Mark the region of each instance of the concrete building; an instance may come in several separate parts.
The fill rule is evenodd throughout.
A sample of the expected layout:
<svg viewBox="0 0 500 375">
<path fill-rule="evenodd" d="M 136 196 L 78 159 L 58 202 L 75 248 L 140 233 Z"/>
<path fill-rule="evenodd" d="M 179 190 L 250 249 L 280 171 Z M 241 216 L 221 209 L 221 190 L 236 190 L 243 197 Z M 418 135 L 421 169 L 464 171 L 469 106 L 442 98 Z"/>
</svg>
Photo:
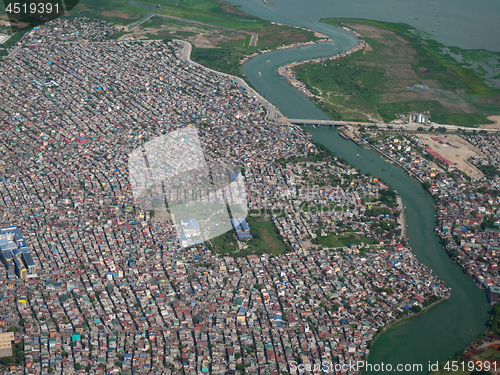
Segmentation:
<svg viewBox="0 0 500 375">
<path fill-rule="evenodd" d="M 0 228 L 0 258 L 8 270 L 13 269 L 19 278 L 26 278 L 28 275 L 33 276 L 36 274 L 35 269 L 35 264 L 31 255 L 26 245 L 23 234 L 21 232 L 15 225 L 10 227 L 6 227 Z"/>
<path fill-rule="evenodd" d="M 4 333 L 0 333 L 0 357 L 10 357 L 13 355 L 12 350 L 12 343 L 15 339 L 14 334 L 13 332 L 8 332 Z"/>
</svg>

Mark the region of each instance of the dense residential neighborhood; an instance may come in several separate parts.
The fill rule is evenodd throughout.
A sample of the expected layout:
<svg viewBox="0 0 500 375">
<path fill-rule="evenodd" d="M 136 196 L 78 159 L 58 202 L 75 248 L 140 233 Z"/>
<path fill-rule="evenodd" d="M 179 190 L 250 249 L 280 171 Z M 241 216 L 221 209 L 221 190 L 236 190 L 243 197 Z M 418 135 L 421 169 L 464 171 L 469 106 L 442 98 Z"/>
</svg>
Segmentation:
<svg viewBox="0 0 500 375">
<path fill-rule="evenodd" d="M 19 269 L 25 264 L 26 274 L 19 273 L 6 259 L 0 273 L 0 330 L 8 334 L 12 356 L 2 357 L 2 372 L 33 374 L 150 374 L 283 374 L 298 374 L 295 364 L 346 364 L 366 360 L 375 336 L 395 322 L 414 315 L 450 296 L 450 290 L 431 270 L 418 261 L 406 242 L 404 208 L 396 192 L 381 180 L 365 174 L 312 142 L 309 135 L 297 126 L 268 122 L 261 102 L 230 78 L 186 63 L 181 57 L 182 44 L 171 41 L 118 41 L 108 38 L 118 31 L 103 21 L 59 19 L 29 31 L 0 66 L 1 104 L 0 227 L 17 229 L 26 243 L 16 245 Z M 239 166 L 245 181 L 249 217 L 232 219 L 232 231 L 206 242 L 179 242 L 176 228 L 161 209 L 145 210 L 134 201 L 128 170 L 129 154 L 155 138 L 189 126 L 197 128 L 207 160 L 224 159 Z M 479 284 L 486 288 L 491 301 L 500 300 L 498 207 L 498 177 L 471 180 L 443 161 L 429 156 L 425 144 L 413 134 L 400 134 L 379 140 L 372 145 L 422 183 L 438 201 L 438 233 L 448 251 Z M 487 139 L 467 134 L 466 139 L 487 154 L 489 164 L 499 168 L 500 156 L 487 145 L 500 140 L 496 135 Z M 196 195 L 187 187 L 176 198 L 195 203 Z M 17 237 L 5 234 L 0 246 L 12 247 Z M 187 221 L 184 230 L 198 230 L 195 222 Z M 352 369 L 337 372 L 355 374 Z"/>
</svg>

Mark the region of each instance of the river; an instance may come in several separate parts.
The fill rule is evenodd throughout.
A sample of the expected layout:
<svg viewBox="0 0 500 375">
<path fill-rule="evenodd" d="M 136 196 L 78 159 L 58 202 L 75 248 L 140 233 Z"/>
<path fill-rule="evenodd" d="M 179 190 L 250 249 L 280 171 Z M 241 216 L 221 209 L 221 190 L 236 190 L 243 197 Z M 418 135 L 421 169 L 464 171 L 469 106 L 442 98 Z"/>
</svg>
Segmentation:
<svg viewBox="0 0 500 375">
<path fill-rule="evenodd" d="M 395 188 L 401 196 L 407 208 L 407 218 L 409 243 L 418 260 L 433 270 L 452 290 L 451 297 L 417 318 L 390 329 L 379 337 L 373 346 L 369 358 L 369 363 L 414 364 L 423 364 L 423 370 L 411 373 L 427 374 L 429 362 L 443 361 L 466 346 L 471 340 L 486 328 L 490 310 L 485 292 L 477 287 L 473 281 L 462 272 L 459 266 L 449 259 L 435 234 L 435 211 L 431 196 L 423 190 L 420 184 L 413 180 L 400 168 L 384 160 L 378 153 L 361 147 L 340 137 L 337 131 L 331 128 L 316 128 L 308 127 L 307 131 L 312 134 L 314 140 L 321 143 L 359 169 L 378 177 Z M 328 119 L 325 115 L 306 97 L 295 89 L 279 76 L 275 70 L 277 66 L 287 62 L 304 60 L 309 58 L 334 54 L 352 47 L 356 40 L 351 34 L 317 22 L 313 18 L 320 19 L 318 12 L 309 10 L 310 4 L 303 10 L 307 15 L 303 19 L 301 13 L 291 17 L 289 11 L 279 5 L 282 0 L 272 0 L 277 6 L 265 12 L 258 0 L 244 3 L 241 9 L 266 19 L 309 27 L 331 36 L 336 40 L 332 43 L 327 43 L 292 49 L 277 51 L 255 57 L 244 64 L 243 71 L 255 88 L 290 118 Z M 239 0 L 230 0 L 231 3 L 238 4 Z M 297 0 L 287 0 L 288 5 Z M 362 160 L 356 154 L 362 155 Z M 323 13 L 322 17 L 329 16 Z"/>
<path fill-rule="evenodd" d="M 474 1 L 462 0 L 357 0 L 348 1 L 332 0 L 271 0 L 275 7 L 267 5 L 261 0 L 226 0 L 231 4 L 240 6 L 242 10 L 266 20 L 304 26 L 323 33 L 325 25 L 318 21 L 323 18 L 361 18 L 392 22 L 403 22 L 428 33 L 436 40 L 447 46 L 455 46 L 465 49 L 486 49 L 492 51 L 500 51 L 500 23 L 498 19 L 500 12 L 500 2 L 496 0 L 478 0 Z"/>
</svg>

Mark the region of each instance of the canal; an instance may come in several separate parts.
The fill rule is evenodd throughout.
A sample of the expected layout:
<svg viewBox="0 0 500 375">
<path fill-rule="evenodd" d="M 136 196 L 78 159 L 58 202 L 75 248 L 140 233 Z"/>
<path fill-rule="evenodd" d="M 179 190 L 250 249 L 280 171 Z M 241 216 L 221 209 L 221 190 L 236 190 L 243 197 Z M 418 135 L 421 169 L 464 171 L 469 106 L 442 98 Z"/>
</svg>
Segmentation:
<svg viewBox="0 0 500 375">
<path fill-rule="evenodd" d="M 369 363 L 413 364 L 423 364 L 423 371 L 414 373 L 426 374 L 429 362 L 443 361 L 458 351 L 462 350 L 471 340 L 486 328 L 490 310 L 485 292 L 477 287 L 474 282 L 461 271 L 460 267 L 448 258 L 435 233 L 435 210 L 431 196 L 422 188 L 420 184 L 412 179 L 400 168 L 386 161 L 376 152 L 359 146 L 339 136 L 338 131 L 328 127 L 313 128 L 308 126 L 307 131 L 311 133 L 314 140 L 324 145 L 363 172 L 378 177 L 395 188 L 401 196 L 407 208 L 407 218 L 409 243 L 418 260 L 434 271 L 452 290 L 451 297 L 417 318 L 388 330 L 374 343 L 369 358 Z M 292 87 L 277 74 L 276 66 L 292 61 L 298 61 L 333 53 L 350 48 L 353 44 L 350 35 L 336 34 L 334 43 L 277 51 L 255 57 L 244 64 L 243 71 L 258 91 L 274 104 L 289 118 L 328 119 L 325 115 L 305 96 Z"/>
</svg>

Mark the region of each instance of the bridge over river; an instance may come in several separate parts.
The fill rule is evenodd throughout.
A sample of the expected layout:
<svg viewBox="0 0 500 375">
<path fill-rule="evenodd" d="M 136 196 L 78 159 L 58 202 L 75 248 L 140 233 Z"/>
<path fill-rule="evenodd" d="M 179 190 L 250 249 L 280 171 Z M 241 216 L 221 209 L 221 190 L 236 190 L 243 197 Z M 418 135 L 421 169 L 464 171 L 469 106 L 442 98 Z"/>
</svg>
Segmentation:
<svg viewBox="0 0 500 375">
<path fill-rule="evenodd" d="M 325 120 L 305 119 L 288 119 L 284 120 L 279 121 L 281 122 L 282 121 L 287 122 L 298 125 L 314 125 L 322 126 L 343 127 L 349 124 L 345 123 L 347 122 L 341 121 Z"/>
</svg>

